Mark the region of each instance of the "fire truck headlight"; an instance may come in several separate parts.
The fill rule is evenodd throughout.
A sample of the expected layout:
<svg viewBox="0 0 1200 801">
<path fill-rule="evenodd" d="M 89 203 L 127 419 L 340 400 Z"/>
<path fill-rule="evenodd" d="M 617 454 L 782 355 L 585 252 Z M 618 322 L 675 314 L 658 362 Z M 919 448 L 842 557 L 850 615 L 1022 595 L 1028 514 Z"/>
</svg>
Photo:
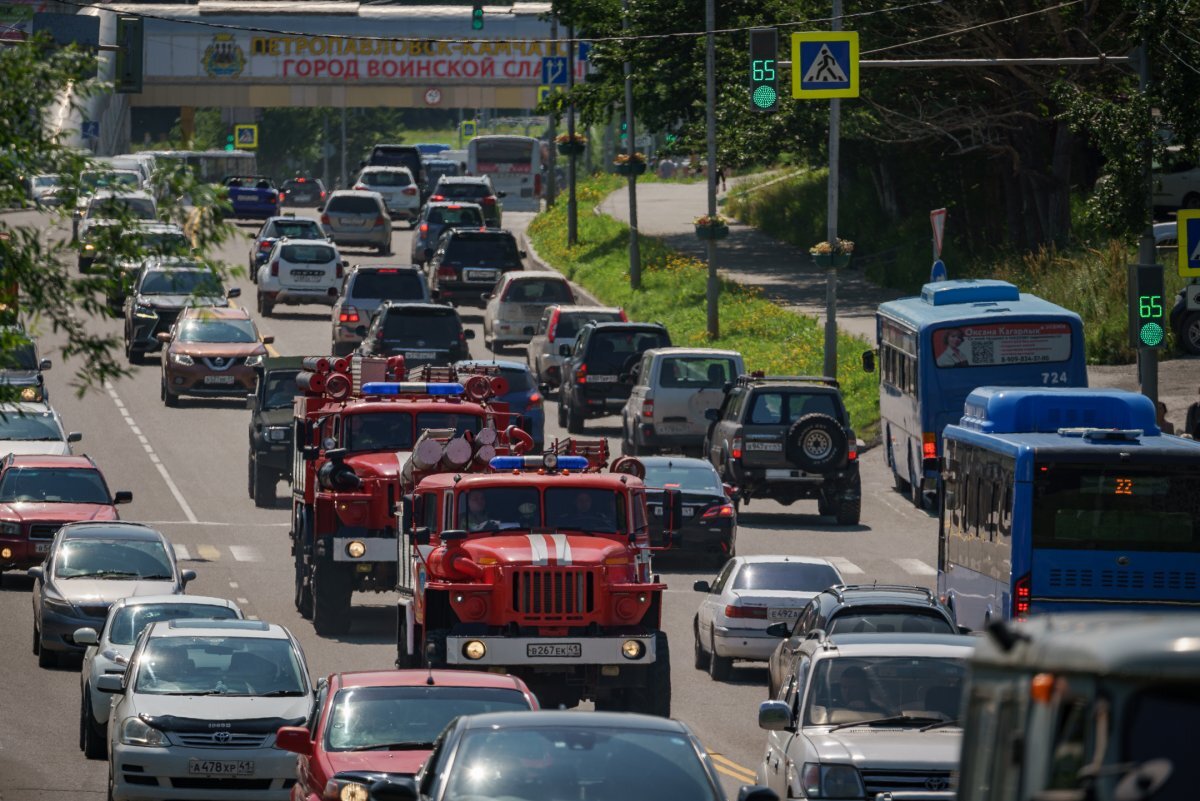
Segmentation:
<svg viewBox="0 0 1200 801">
<path fill-rule="evenodd" d="M 476 640 L 471 640 L 464 644 L 462 651 L 464 656 L 468 659 L 473 660 L 478 660 L 483 658 L 486 654 L 486 646 L 482 641 Z"/>
<path fill-rule="evenodd" d="M 622 645 L 622 653 L 625 658 L 632 660 L 641 659 L 644 655 L 646 650 L 644 644 L 638 640 L 627 640 Z"/>
<path fill-rule="evenodd" d="M 366 549 L 365 543 L 357 540 L 353 540 L 346 544 L 345 552 L 349 557 L 357 559 L 362 557 L 365 555 Z"/>
<path fill-rule="evenodd" d="M 369 794 L 367 789 L 364 785 L 356 783 L 347 783 L 341 786 L 339 794 L 340 801 L 367 801 Z"/>
</svg>

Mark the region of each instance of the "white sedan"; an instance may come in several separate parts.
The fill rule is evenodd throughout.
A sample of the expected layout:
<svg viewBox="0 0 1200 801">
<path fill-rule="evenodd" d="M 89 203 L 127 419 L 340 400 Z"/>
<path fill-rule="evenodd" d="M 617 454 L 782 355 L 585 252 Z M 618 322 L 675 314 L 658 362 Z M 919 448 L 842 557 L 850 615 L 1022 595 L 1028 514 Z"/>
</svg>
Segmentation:
<svg viewBox="0 0 1200 801">
<path fill-rule="evenodd" d="M 769 624 L 777 622 L 793 623 L 810 600 L 820 591 L 844 582 L 837 569 L 825 559 L 797 556 L 764 555 L 735 557 L 727 562 L 713 582 L 696 581 L 693 589 L 706 594 L 694 619 L 695 667 L 707 670 L 714 680 L 728 679 L 734 659 L 760 661 L 768 660 L 778 641 L 765 632 Z"/>
<path fill-rule="evenodd" d="M 81 673 L 80 748 L 89 759 L 105 759 L 107 755 L 106 731 L 111 695 L 98 690 L 98 677 L 109 674 L 123 675 L 138 636 L 147 625 L 156 621 L 189 618 L 222 619 L 242 619 L 244 614 L 234 602 L 221 598 L 185 595 L 162 595 L 158 596 L 131 596 L 118 600 L 110 608 L 101 633 L 90 627 L 77 629 L 73 636 L 75 643 L 86 646 Z"/>
</svg>

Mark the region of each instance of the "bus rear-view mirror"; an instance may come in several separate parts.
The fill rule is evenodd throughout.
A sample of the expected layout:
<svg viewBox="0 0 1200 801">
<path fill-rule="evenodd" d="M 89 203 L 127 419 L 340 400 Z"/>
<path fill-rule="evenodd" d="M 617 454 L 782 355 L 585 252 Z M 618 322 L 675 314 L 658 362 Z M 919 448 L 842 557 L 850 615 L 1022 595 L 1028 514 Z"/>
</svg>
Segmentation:
<svg viewBox="0 0 1200 801">
<path fill-rule="evenodd" d="M 862 353 L 862 367 L 864 372 L 871 373 L 875 371 L 875 356 L 874 351 L 869 350 Z"/>
</svg>

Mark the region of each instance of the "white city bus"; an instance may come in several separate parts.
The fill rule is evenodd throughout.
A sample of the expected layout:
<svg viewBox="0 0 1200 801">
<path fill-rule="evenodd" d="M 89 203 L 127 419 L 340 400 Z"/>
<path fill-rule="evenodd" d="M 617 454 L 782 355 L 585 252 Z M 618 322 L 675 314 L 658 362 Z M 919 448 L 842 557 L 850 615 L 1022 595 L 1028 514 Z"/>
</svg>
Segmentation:
<svg viewBox="0 0 1200 801">
<path fill-rule="evenodd" d="M 470 175 L 487 175 L 498 192 L 504 192 L 503 204 L 506 211 L 539 211 L 542 192 L 542 143 L 535 138 L 516 135 L 486 135 L 475 137 L 469 142 L 467 168 Z"/>
</svg>

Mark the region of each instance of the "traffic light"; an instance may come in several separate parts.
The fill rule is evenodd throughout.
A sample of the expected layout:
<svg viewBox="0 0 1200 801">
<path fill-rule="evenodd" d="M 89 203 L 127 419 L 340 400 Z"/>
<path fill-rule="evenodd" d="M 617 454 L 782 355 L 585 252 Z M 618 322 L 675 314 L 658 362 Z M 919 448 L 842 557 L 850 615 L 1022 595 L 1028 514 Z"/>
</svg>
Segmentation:
<svg viewBox="0 0 1200 801">
<path fill-rule="evenodd" d="M 777 29 L 773 28 L 757 28 L 750 30 L 750 70 L 751 76 L 750 87 L 752 107 L 756 111 L 769 112 L 777 111 L 778 105 L 777 53 L 778 49 Z"/>
<path fill-rule="evenodd" d="M 472 21 L 471 25 L 472 29 L 477 31 L 484 29 L 484 13 L 482 5 L 474 5 L 472 11 Z"/>
<path fill-rule="evenodd" d="M 619 127 L 619 138 L 625 141 L 628 137 L 628 123 L 626 118 L 622 115 Z"/>
<path fill-rule="evenodd" d="M 1160 348 L 1165 346 L 1166 334 L 1166 322 L 1163 266 L 1156 265 L 1128 265 L 1129 338 L 1130 345 L 1139 348 Z"/>
<path fill-rule="evenodd" d="M 227 135 L 225 147 L 224 149 L 227 151 L 231 151 L 235 150 L 235 136 L 231 133 Z"/>
<path fill-rule="evenodd" d="M 141 93 L 143 89 L 143 57 L 144 21 L 142 17 L 119 16 L 116 25 L 116 42 L 119 48 L 116 54 L 115 63 L 114 88 L 116 93 Z"/>
</svg>

